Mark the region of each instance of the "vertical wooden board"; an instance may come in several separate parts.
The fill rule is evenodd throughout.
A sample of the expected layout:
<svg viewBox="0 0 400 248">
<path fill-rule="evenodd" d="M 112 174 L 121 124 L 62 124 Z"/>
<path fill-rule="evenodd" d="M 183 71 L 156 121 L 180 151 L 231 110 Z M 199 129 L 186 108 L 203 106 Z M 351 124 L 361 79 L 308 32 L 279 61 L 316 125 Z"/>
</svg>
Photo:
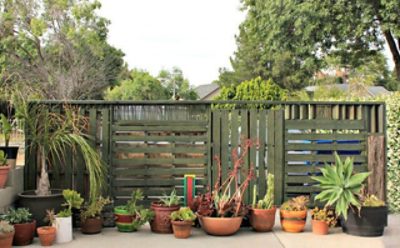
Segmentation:
<svg viewBox="0 0 400 248">
<path fill-rule="evenodd" d="M 339 120 L 340 115 L 339 111 L 340 109 L 339 105 L 334 105 L 332 111 L 332 118 L 335 120 Z"/>
<path fill-rule="evenodd" d="M 110 193 L 111 184 L 112 180 L 111 179 L 111 175 L 113 175 L 113 171 L 110 162 L 110 155 L 111 157 L 110 150 L 110 144 L 111 140 L 110 131 L 110 111 L 109 107 L 104 106 L 101 111 L 102 117 L 102 133 L 101 137 L 102 147 L 102 159 L 107 170 L 106 186 L 107 188 L 105 194 L 106 195 L 111 196 Z"/>
<path fill-rule="evenodd" d="M 355 116 L 356 118 L 355 113 L 355 109 L 354 105 L 350 105 L 349 108 L 349 119 L 352 120 L 356 119 Z"/>
<path fill-rule="evenodd" d="M 232 150 L 237 148 L 239 141 L 240 135 L 239 131 L 240 121 L 239 115 L 240 117 L 240 113 L 238 109 L 235 109 L 231 111 L 231 149 L 230 154 L 232 154 Z M 234 192 L 235 188 L 233 184 L 231 186 L 231 192 Z M 231 162 L 231 167 L 233 166 Z"/>
<path fill-rule="evenodd" d="M 229 146 L 229 128 L 230 130 L 229 115 L 228 110 L 221 110 L 221 155 L 220 160 L 221 158 L 222 172 L 222 182 L 223 180 L 224 182 L 228 175 L 229 167 Z"/>
<path fill-rule="evenodd" d="M 67 163 L 67 156 L 65 156 L 64 159 L 64 161 L 57 161 L 57 158 L 52 158 L 53 165 L 51 171 L 52 171 L 50 179 L 50 183 L 51 187 L 60 188 L 62 187 L 63 183 L 61 179 L 61 174 L 60 176 L 62 166 L 66 167 L 67 166 L 66 161 Z M 60 104 L 59 107 L 52 106 L 48 108 L 48 111 L 56 113 L 61 113 L 62 111 L 62 107 Z M 67 154 L 63 154 L 61 155 L 65 155 Z M 49 165 L 47 165 L 48 167 L 49 169 Z"/>
<path fill-rule="evenodd" d="M 284 181 L 285 169 L 284 160 L 285 162 L 284 153 L 284 146 L 285 136 L 284 129 L 285 131 L 284 124 L 284 119 L 282 111 L 275 111 L 275 132 L 274 130 L 275 138 L 275 183 L 276 191 L 277 195 L 276 196 L 276 200 L 275 204 L 282 204 L 283 198 L 285 192 Z"/>
<path fill-rule="evenodd" d="M 212 141 L 212 133 L 213 125 L 212 127 L 213 121 L 213 113 L 211 109 L 211 107 L 209 107 L 207 111 L 208 117 L 207 139 L 207 183 L 211 188 L 212 186 L 212 168 L 213 160 L 212 156 L 213 152 Z"/>
<path fill-rule="evenodd" d="M 92 147 L 96 149 L 96 145 L 97 127 L 97 110 L 94 105 L 89 109 L 89 133 L 88 131 L 89 136 L 89 140 Z"/>
<path fill-rule="evenodd" d="M 217 109 L 213 111 L 213 153 L 212 170 L 212 178 L 213 178 L 211 186 L 210 184 L 211 189 L 216 182 L 217 183 L 219 170 L 218 165 L 215 160 L 215 156 L 221 157 L 221 129 L 221 111 Z"/>
<path fill-rule="evenodd" d="M 259 118 L 258 115 L 258 111 L 255 109 L 251 109 L 250 111 L 249 132 L 250 138 L 254 141 L 256 141 L 261 142 L 260 138 L 258 134 L 258 126 L 259 128 L 258 122 Z M 257 176 L 257 148 L 254 144 L 250 149 L 249 155 L 250 165 L 250 169 L 252 165 L 253 167 L 255 176 L 256 174 Z M 256 176 L 256 180 L 251 180 L 249 186 L 249 190 L 250 198 L 249 198 L 247 203 L 250 204 L 253 196 L 252 195 L 252 190 L 256 181 L 257 183 L 259 180 Z"/>
<path fill-rule="evenodd" d="M 24 190 L 31 190 L 36 188 L 36 183 L 37 175 L 38 177 L 37 171 L 39 168 L 39 166 L 37 166 L 37 160 L 35 155 L 34 152 L 36 149 L 36 147 L 31 146 L 31 140 L 27 139 L 25 139 L 25 156 L 24 177 Z M 26 126 L 24 132 L 26 133 L 30 131 Z"/>
<path fill-rule="evenodd" d="M 291 119 L 291 105 L 285 105 L 285 119 Z"/>
<path fill-rule="evenodd" d="M 249 134 L 249 120 L 248 116 L 249 114 L 249 110 L 245 109 L 242 109 L 241 112 L 241 130 L 240 134 L 241 136 L 241 140 L 243 139 L 247 139 L 250 137 Z M 243 198 L 246 203 L 249 203 L 250 197 L 250 190 L 248 189 L 244 192 L 244 196 Z M 244 160 L 244 164 L 243 166 L 246 171 L 249 169 L 249 154 Z M 246 177 L 246 174 L 245 173 L 241 173 L 241 177 L 243 181 L 245 177 Z"/>
<path fill-rule="evenodd" d="M 64 177 L 62 181 L 62 188 L 73 188 L 72 181 L 73 183 L 73 178 L 72 174 L 74 165 L 73 164 L 73 157 L 72 149 L 70 148 L 66 148 L 64 156 L 65 156 L 64 163 L 65 161 L 64 170 Z"/>
<path fill-rule="evenodd" d="M 384 132 L 384 127 L 385 111 L 383 103 L 382 105 L 379 105 L 378 108 L 377 125 L 378 127 L 377 133 L 378 132 L 381 134 L 385 133 Z"/>
<path fill-rule="evenodd" d="M 74 168 L 76 172 L 74 172 L 75 176 L 74 181 L 75 179 L 76 184 L 75 187 L 78 192 L 84 193 L 84 179 L 85 163 L 83 157 L 81 153 L 78 153 L 75 160 L 75 164 Z M 80 109 L 80 114 L 84 116 L 86 116 L 85 109 L 86 108 L 82 107 Z"/>
<path fill-rule="evenodd" d="M 269 110 L 268 109 L 267 116 L 268 125 L 267 134 L 267 169 L 268 173 L 275 175 L 275 111 Z M 275 189 L 276 191 L 276 186 Z M 276 193 L 275 196 L 276 198 Z"/>
<path fill-rule="evenodd" d="M 265 158 L 265 149 L 267 140 L 266 136 L 267 122 L 267 111 L 265 110 L 260 110 L 259 117 L 259 138 L 260 146 L 259 144 L 258 163 L 258 170 L 259 174 L 258 183 L 258 193 L 260 197 L 264 196 L 266 192 L 266 175 L 265 171 L 266 167 Z"/>
<path fill-rule="evenodd" d="M 368 193 L 376 195 L 378 198 L 386 200 L 386 196 L 385 191 L 386 187 L 385 180 L 385 157 L 386 159 L 385 150 L 385 139 L 383 135 L 372 135 L 368 137 L 368 170 L 372 173 L 368 178 Z"/>
<path fill-rule="evenodd" d="M 373 133 L 376 133 L 377 131 L 376 113 L 377 109 L 376 111 L 376 107 L 374 104 L 372 107 L 371 105 L 371 110 L 370 119 L 371 131 L 369 132 Z"/>
<path fill-rule="evenodd" d="M 356 111 L 357 112 L 356 115 L 357 117 L 356 118 L 357 120 L 361 120 L 362 118 L 363 105 L 358 105 Z"/>
</svg>

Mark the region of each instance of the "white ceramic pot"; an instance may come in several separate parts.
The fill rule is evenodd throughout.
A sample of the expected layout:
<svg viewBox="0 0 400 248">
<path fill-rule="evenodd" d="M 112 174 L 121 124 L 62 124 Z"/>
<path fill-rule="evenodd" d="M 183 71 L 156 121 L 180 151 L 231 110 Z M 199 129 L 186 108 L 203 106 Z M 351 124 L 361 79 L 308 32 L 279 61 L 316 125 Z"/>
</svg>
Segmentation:
<svg viewBox="0 0 400 248">
<path fill-rule="evenodd" d="M 56 232 L 56 243 L 64 243 L 72 241 L 73 237 L 72 221 L 72 217 L 71 216 L 69 217 L 56 217 L 55 226 L 57 231 Z"/>
</svg>

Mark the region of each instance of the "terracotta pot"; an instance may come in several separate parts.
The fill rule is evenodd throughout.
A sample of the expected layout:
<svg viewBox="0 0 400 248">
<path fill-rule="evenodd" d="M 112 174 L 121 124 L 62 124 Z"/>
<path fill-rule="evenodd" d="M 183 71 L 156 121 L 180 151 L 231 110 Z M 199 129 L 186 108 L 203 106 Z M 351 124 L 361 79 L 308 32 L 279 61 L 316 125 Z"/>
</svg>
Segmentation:
<svg viewBox="0 0 400 248">
<path fill-rule="evenodd" d="M 328 225 L 325 221 L 317 220 L 312 220 L 312 231 L 314 234 L 323 235 L 327 235 L 329 230 L 329 226 Z"/>
<path fill-rule="evenodd" d="M 171 221 L 174 235 L 177 238 L 184 239 L 188 238 L 191 234 L 191 230 L 193 223 L 192 221 Z"/>
<path fill-rule="evenodd" d="M 44 226 L 42 227 L 38 227 L 37 230 L 38 235 L 42 246 L 52 246 L 56 236 L 56 228 L 51 226 Z"/>
<path fill-rule="evenodd" d="M 14 235 L 15 232 L 10 232 L 12 233 L 0 233 L 0 247 L 3 248 L 11 248 L 12 246 L 13 239 Z"/>
<path fill-rule="evenodd" d="M 13 245 L 18 246 L 23 246 L 31 244 L 33 240 L 36 227 L 36 222 L 34 219 L 31 223 L 15 224 L 14 225 L 15 233 L 13 241 Z"/>
<path fill-rule="evenodd" d="M 97 234 L 101 232 L 102 230 L 102 226 L 103 222 L 101 217 L 96 217 L 94 218 L 88 218 L 81 222 L 81 232 L 85 234 Z"/>
<path fill-rule="evenodd" d="M 243 217 L 233 217 L 229 218 L 229 217 L 224 218 L 218 217 L 211 217 L 199 216 L 199 220 L 202 227 L 204 231 L 208 234 L 218 236 L 227 236 L 235 234 L 240 228 L 241 222 L 242 224 Z"/>
<path fill-rule="evenodd" d="M 173 233 L 172 226 L 170 218 L 170 214 L 174 211 L 175 211 L 179 210 L 180 206 L 179 205 L 168 207 L 163 205 L 159 202 L 153 202 L 151 205 L 151 210 L 153 210 L 155 215 L 153 219 L 150 223 L 151 229 L 152 232 L 159 233 Z"/>
<path fill-rule="evenodd" d="M 296 211 L 280 210 L 280 216 L 282 229 L 287 232 L 297 233 L 298 232 L 302 232 L 304 229 L 306 222 L 307 214 L 307 210 L 300 211 Z"/>
<path fill-rule="evenodd" d="M 6 165 L 8 166 L 0 166 L 0 188 L 4 188 L 5 186 L 7 181 L 10 168 L 10 166 Z"/>
<path fill-rule="evenodd" d="M 275 223 L 275 221 L 276 207 L 274 207 L 270 209 L 250 209 L 250 223 L 254 230 L 258 232 L 266 232 L 271 231 Z"/>
</svg>

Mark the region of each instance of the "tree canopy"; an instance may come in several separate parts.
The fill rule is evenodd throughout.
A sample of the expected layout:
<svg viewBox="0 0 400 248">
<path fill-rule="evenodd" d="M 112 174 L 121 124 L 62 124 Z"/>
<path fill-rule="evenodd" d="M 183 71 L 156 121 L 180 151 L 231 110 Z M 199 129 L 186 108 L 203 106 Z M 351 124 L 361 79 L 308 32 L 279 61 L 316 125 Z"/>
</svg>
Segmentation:
<svg viewBox="0 0 400 248">
<path fill-rule="evenodd" d="M 195 100 L 199 98 L 196 92 L 190 85 L 188 79 L 184 78 L 183 72 L 180 68 L 174 67 L 171 71 L 165 70 L 161 70 L 158 75 L 158 79 L 159 79 L 166 90 L 168 95 L 167 98 L 177 100 L 181 99 L 188 100 Z"/>
</svg>

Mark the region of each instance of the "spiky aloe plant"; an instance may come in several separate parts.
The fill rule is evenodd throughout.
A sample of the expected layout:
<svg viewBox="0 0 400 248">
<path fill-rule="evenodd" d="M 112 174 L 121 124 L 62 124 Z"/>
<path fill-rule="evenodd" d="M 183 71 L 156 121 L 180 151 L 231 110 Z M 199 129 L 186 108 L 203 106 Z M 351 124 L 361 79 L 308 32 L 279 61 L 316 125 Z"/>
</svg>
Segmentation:
<svg viewBox="0 0 400 248">
<path fill-rule="evenodd" d="M 335 210 L 337 215 L 342 215 L 346 220 L 348 208 L 352 205 L 360 209 L 361 205 L 358 199 L 363 182 L 370 174 L 371 172 L 353 173 L 353 158 L 347 157 L 343 162 L 336 152 L 335 155 L 335 165 L 330 165 L 326 164 L 325 168 L 321 168 L 322 176 L 315 176 L 311 178 L 321 183 L 318 186 L 323 190 L 314 198 L 322 202 L 326 202 L 326 207 L 335 205 Z"/>
</svg>

